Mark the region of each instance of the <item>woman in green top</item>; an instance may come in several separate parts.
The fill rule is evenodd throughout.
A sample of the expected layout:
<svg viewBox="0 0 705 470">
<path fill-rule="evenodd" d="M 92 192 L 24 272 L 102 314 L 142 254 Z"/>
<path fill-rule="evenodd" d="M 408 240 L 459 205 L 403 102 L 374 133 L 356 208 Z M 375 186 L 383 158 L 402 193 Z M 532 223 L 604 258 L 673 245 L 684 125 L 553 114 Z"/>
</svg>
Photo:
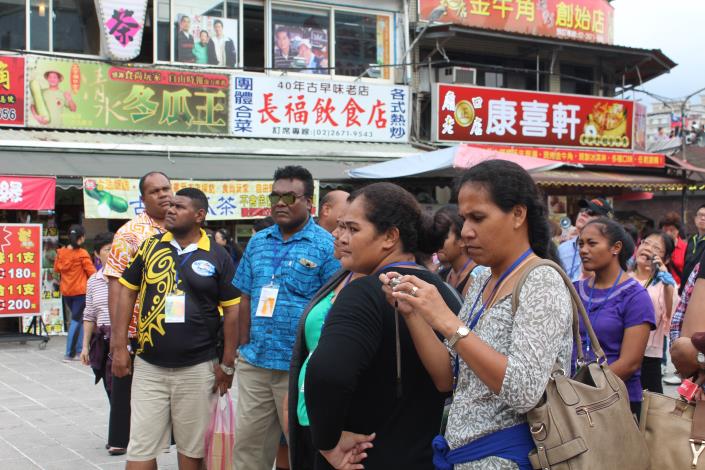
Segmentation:
<svg viewBox="0 0 705 470">
<path fill-rule="evenodd" d="M 290 469 L 295 470 L 312 470 L 314 466 L 313 458 L 317 451 L 313 448 L 310 435 L 308 415 L 304 398 L 304 390 L 303 386 L 308 360 L 318 344 L 326 318 L 340 291 L 353 280 L 362 276 L 342 269 L 332 277 L 317 293 L 307 307 L 301 317 L 297 334 L 296 342 L 293 349 L 290 371 L 289 390 L 287 401 L 289 430 L 288 435 Z M 335 252 L 334 256 L 339 259 L 338 229 L 333 231 Z"/>
</svg>

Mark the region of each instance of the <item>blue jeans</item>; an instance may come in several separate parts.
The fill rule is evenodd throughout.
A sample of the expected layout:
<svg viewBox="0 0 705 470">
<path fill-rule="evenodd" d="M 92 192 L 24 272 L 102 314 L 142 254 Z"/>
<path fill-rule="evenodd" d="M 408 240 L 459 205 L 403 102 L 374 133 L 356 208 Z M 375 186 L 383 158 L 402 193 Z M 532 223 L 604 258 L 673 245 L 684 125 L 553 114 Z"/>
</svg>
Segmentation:
<svg viewBox="0 0 705 470">
<path fill-rule="evenodd" d="M 65 307 L 71 312 L 71 320 L 68 332 L 65 355 L 71 357 L 81 353 L 82 349 L 83 333 L 83 312 L 85 308 L 86 295 L 80 295 L 76 296 L 63 296 Z"/>
</svg>

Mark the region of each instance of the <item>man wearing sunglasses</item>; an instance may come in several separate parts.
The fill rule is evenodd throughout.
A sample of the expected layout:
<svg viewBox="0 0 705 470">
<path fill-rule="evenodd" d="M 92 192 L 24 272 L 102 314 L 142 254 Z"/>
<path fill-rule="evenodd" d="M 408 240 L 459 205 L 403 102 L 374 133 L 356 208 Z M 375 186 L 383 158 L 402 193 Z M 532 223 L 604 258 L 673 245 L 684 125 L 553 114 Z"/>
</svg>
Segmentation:
<svg viewBox="0 0 705 470">
<path fill-rule="evenodd" d="M 239 266 L 233 283 L 242 293 L 240 308 L 240 354 L 237 366 L 238 398 L 235 423 L 237 436 L 234 453 L 235 470 L 272 470 L 284 420 L 283 402 L 288 389 L 288 373 L 295 336 L 301 314 L 314 295 L 341 266 L 333 254 L 333 236 L 313 221 L 311 214 L 314 183 L 309 171 L 299 166 L 288 166 L 276 170 L 270 200 L 272 217 L 275 224 L 256 233 L 249 242 Z"/>
<path fill-rule="evenodd" d="M 599 217 L 611 217 L 613 210 L 608 201 L 603 198 L 595 198 L 590 200 L 585 199 L 578 201 L 579 211 L 575 223 L 575 228 L 578 230 L 576 236 L 561 243 L 558 249 L 559 256 L 562 264 L 565 271 L 573 281 L 581 280 L 583 271 L 582 262 L 578 253 L 577 240 L 577 236 L 585 225 L 590 221 Z"/>
</svg>

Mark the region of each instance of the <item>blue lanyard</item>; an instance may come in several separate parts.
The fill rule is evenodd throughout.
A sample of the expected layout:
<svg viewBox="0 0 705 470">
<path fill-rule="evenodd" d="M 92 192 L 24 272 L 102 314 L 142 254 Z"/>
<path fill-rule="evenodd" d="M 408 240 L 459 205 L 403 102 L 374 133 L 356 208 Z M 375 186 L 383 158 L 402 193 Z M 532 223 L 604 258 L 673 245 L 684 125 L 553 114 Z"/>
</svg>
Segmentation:
<svg viewBox="0 0 705 470">
<path fill-rule="evenodd" d="M 492 300 L 503 282 L 527 257 L 533 253 L 533 249 L 529 248 L 516 260 L 509 267 L 499 278 L 486 302 L 488 303 L 483 303 L 477 314 L 473 317 L 477 305 L 480 299 L 482 299 L 484 291 L 491 279 L 491 276 L 486 280 L 482 288 L 476 297 L 470 311 L 469 316 L 473 320 L 468 324 L 469 330 L 474 330 L 480 318 L 484 313 L 488 305 Z M 456 354 L 454 368 L 454 381 L 453 388 L 455 389 L 456 384 L 459 371 L 459 354 L 456 350 Z"/>
<path fill-rule="evenodd" d="M 388 264 L 376 271 L 375 275 L 379 275 L 380 274 L 384 271 L 390 268 L 396 267 L 411 266 L 420 266 L 415 262 L 407 261 L 404 261 L 400 262 L 396 262 Z"/>
<path fill-rule="evenodd" d="M 174 283 L 175 288 L 178 288 L 180 275 L 179 274 L 184 265 L 189 259 L 194 252 L 193 251 L 188 253 L 179 261 L 178 266 L 179 268 L 175 270 L 175 285 Z"/>
<path fill-rule="evenodd" d="M 279 268 L 283 261 L 292 249 L 293 245 L 290 243 L 287 248 L 281 256 L 276 255 L 272 257 L 272 284 L 276 276 L 276 272 Z M 283 240 L 281 246 L 275 253 L 277 253 L 281 250 L 279 249 L 284 246 Z"/>
<path fill-rule="evenodd" d="M 594 324 L 594 319 L 596 319 L 599 312 L 603 306 L 607 303 L 614 291 L 617 286 L 619 281 L 622 277 L 623 271 L 620 269 L 619 273 L 615 281 L 611 287 L 608 291 L 606 296 L 603 302 L 596 310 L 594 315 L 591 314 L 592 305 L 595 288 L 595 279 L 593 276 L 593 285 L 591 289 L 589 286 L 589 280 L 585 280 L 586 284 L 590 289 L 590 293 L 588 303 L 586 309 L 587 314 L 591 324 Z M 590 349 L 591 344 L 590 339 L 588 334 L 585 340 L 586 350 L 585 349 L 586 354 L 590 352 L 591 348 Z"/>
<path fill-rule="evenodd" d="M 574 244 L 574 251 L 572 259 L 571 264 L 569 275 L 572 281 L 573 280 L 575 273 L 575 263 L 578 252 L 577 242 L 575 243 Z"/>
</svg>

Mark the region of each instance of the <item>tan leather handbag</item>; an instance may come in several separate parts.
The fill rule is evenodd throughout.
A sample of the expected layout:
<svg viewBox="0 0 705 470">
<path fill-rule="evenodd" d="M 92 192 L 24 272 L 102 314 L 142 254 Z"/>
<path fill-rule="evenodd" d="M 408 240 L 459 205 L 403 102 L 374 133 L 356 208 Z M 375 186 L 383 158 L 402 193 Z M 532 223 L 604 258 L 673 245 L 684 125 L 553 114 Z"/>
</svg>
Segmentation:
<svg viewBox="0 0 705 470">
<path fill-rule="evenodd" d="M 644 391 L 640 421 L 640 429 L 652 451 L 651 456 L 651 469 L 657 469 L 680 470 L 693 469 L 705 470 L 705 455 L 701 455 L 705 449 L 705 401 L 699 400 L 691 404 L 680 398 L 672 398 L 661 394 Z"/>
<path fill-rule="evenodd" d="M 526 415 L 537 450 L 530 452 L 529 458 L 534 469 L 571 470 L 592 470 L 601 469 L 640 470 L 649 468 L 649 450 L 631 412 L 629 399 L 626 387 L 622 380 L 608 368 L 605 355 L 594 332 L 582 303 L 569 278 L 557 264 L 549 260 L 541 259 L 535 261 L 525 268 L 514 290 L 512 298 L 514 312 L 518 306 L 520 290 L 530 272 L 538 266 L 551 266 L 562 275 L 572 297 L 573 311 L 573 338 L 577 347 L 579 370 L 573 378 L 556 363 L 542 399 L 536 407 Z M 578 314 L 582 318 L 598 361 L 585 364 L 579 329 Z"/>
</svg>

